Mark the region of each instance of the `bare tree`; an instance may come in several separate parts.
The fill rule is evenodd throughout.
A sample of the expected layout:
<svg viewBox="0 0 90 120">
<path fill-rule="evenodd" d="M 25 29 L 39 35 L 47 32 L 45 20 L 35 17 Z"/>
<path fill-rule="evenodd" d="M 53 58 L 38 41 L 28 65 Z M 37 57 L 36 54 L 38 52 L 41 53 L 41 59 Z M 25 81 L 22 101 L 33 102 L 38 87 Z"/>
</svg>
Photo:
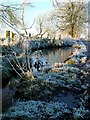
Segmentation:
<svg viewBox="0 0 90 120">
<path fill-rule="evenodd" d="M 53 4 L 55 8 L 55 15 L 54 15 L 57 22 L 56 23 L 58 24 L 56 24 L 59 29 L 66 31 L 73 37 L 81 31 L 83 26 L 84 26 L 84 24 L 86 21 L 87 15 L 86 10 L 86 6 L 83 2 L 77 1 L 79 2 L 75 1 L 74 2 L 70 0 L 67 2 L 58 2 L 58 0 L 54 0 Z"/>
<path fill-rule="evenodd" d="M 36 24 L 36 28 L 38 32 L 37 36 L 40 36 L 41 39 L 42 37 L 47 31 L 45 28 L 45 23 L 46 19 L 43 15 L 39 15 L 41 16 L 37 17 Z"/>
<path fill-rule="evenodd" d="M 1 22 L 3 22 L 7 25 L 13 29 L 20 35 L 23 35 L 19 32 L 19 28 L 20 30 L 24 29 L 26 34 L 27 34 L 26 31 L 27 28 L 26 28 L 24 16 L 25 6 L 26 5 L 28 4 L 29 6 L 29 3 L 26 3 L 26 0 L 21 4 L 8 5 L 0 4 L 0 18 Z M 28 74 L 31 75 L 32 78 L 34 78 L 30 67 L 29 59 L 28 55 L 29 57 L 28 53 L 29 55 L 28 50 L 28 44 L 27 37 L 25 36 L 23 36 L 23 38 L 26 42 L 26 48 L 24 52 L 26 53 L 24 53 L 26 56 L 27 70 Z M 17 58 L 17 56 L 13 56 L 15 57 L 11 59 L 16 63 L 16 66 L 19 67 L 17 68 L 21 70 L 23 75 L 25 75 L 25 70 L 24 72 L 23 68 L 19 62 Z M 10 64 L 17 74 L 21 77 L 22 77 L 17 71 L 15 67 L 13 65 L 7 55 L 7 59 Z M 17 17 L 21 15 L 22 13 L 22 17 L 23 18 Z"/>
<path fill-rule="evenodd" d="M 19 4 L 15 4 L 15 3 L 8 5 L 4 4 L 6 3 L 0 4 L 0 24 L 4 23 L 8 26 L 15 30 L 17 33 L 21 35 L 19 31 L 24 30 L 26 36 L 27 32 L 27 29 L 31 28 L 33 25 L 35 21 L 33 22 L 31 26 L 26 27 L 27 25 L 25 22 L 25 16 L 26 18 L 25 13 L 25 8 L 29 6 L 32 7 L 33 7 L 31 3 L 32 2 L 27 2 L 27 0 L 24 0 L 23 3 Z"/>
<path fill-rule="evenodd" d="M 41 39 L 43 35 L 47 34 L 47 38 L 51 37 L 52 35 L 56 36 L 54 35 L 56 32 L 56 27 L 53 21 L 53 11 L 52 11 L 50 12 L 49 12 L 44 15 L 42 15 L 38 17 L 36 22 L 36 26 L 38 33 L 37 35 L 40 35 Z"/>
<path fill-rule="evenodd" d="M 20 34 L 19 30 L 17 28 L 21 27 L 22 25 L 20 18 L 21 17 L 18 17 L 17 11 L 21 11 L 22 8 L 20 4 L 10 5 L 8 5 L 0 4 L 0 24 L 5 23 L 3 24 L 7 25 L 13 29 L 19 34 Z"/>
</svg>

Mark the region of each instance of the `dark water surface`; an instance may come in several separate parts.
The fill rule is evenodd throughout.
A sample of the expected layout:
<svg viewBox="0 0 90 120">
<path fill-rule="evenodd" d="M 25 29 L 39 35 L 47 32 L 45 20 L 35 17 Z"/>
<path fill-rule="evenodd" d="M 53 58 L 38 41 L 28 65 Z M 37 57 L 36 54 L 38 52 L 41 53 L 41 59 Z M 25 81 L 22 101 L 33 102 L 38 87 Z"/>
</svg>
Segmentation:
<svg viewBox="0 0 90 120">
<path fill-rule="evenodd" d="M 47 60 L 50 65 L 55 64 L 53 63 L 58 63 L 63 62 L 70 56 L 73 50 L 73 49 L 71 46 L 70 48 L 66 48 L 62 49 L 64 48 L 57 49 L 53 49 L 53 48 L 50 50 L 51 49 L 47 50 L 41 50 L 37 52 L 37 51 L 32 54 L 31 57 L 33 58 L 37 58 L 37 57 L 43 60 Z"/>
</svg>

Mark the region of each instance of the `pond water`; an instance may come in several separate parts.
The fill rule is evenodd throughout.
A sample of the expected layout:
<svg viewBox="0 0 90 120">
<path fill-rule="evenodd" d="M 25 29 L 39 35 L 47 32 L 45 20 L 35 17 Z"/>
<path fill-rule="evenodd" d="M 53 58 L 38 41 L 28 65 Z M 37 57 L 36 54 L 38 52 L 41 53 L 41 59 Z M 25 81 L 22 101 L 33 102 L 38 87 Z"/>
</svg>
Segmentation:
<svg viewBox="0 0 90 120">
<path fill-rule="evenodd" d="M 38 58 L 43 60 L 44 61 L 48 61 L 49 64 L 52 65 L 55 63 L 63 63 L 71 54 L 73 50 L 73 48 L 71 47 L 67 48 L 62 49 L 64 48 L 57 49 L 53 49 L 49 50 L 51 49 L 47 50 L 49 49 L 45 50 L 36 51 L 30 56 L 33 58 Z"/>
</svg>

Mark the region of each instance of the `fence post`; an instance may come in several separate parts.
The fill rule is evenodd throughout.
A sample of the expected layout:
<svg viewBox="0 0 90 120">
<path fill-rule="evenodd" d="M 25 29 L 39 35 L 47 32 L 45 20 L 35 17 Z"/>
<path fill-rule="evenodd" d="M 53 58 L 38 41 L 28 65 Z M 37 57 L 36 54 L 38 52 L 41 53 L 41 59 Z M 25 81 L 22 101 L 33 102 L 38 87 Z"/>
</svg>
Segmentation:
<svg viewBox="0 0 90 120">
<path fill-rule="evenodd" d="M 10 45 L 11 43 L 10 35 L 10 31 L 6 31 L 6 39 L 7 45 Z"/>
</svg>

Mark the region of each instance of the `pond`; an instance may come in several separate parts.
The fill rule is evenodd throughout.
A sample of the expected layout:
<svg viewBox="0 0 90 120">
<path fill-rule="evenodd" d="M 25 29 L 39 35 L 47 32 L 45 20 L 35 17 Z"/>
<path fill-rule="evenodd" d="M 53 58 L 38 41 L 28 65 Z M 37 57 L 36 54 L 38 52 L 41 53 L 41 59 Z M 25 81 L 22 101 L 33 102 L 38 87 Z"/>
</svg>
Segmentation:
<svg viewBox="0 0 90 120">
<path fill-rule="evenodd" d="M 34 62 L 37 57 L 43 61 L 43 62 L 47 61 L 49 65 L 53 65 L 55 63 L 65 62 L 63 61 L 65 60 L 71 55 L 73 48 L 69 47 L 71 48 L 66 48 L 62 49 L 64 48 L 57 49 L 53 48 L 55 49 L 47 49 L 46 51 L 46 49 L 33 52 L 31 56 L 29 57 L 34 58 Z M 5 105 L 3 106 L 8 106 L 8 105 L 5 104 L 9 104 L 9 105 L 9 107 L 12 103 L 12 99 L 15 91 L 14 88 L 15 88 L 14 86 L 13 90 L 10 90 L 7 85 L 2 91 L 3 93 L 3 98 L 6 98 L 4 97 L 8 96 L 7 99 L 4 99 L 3 104 Z M 36 70 L 33 72 L 37 71 L 34 67 L 33 69 Z M 9 101 L 9 103 L 7 102 L 6 101 L 6 100 Z"/>
<path fill-rule="evenodd" d="M 67 48 L 63 48 L 57 49 L 53 48 L 55 49 L 48 49 L 46 50 L 47 49 L 44 50 L 36 51 L 30 56 L 35 59 L 38 58 L 44 61 L 48 61 L 49 65 L 53 65 L 55 63 L 63 63 L 71 54 L 73 50 L 73 48 L 71 47 Z"/>
</svg>

